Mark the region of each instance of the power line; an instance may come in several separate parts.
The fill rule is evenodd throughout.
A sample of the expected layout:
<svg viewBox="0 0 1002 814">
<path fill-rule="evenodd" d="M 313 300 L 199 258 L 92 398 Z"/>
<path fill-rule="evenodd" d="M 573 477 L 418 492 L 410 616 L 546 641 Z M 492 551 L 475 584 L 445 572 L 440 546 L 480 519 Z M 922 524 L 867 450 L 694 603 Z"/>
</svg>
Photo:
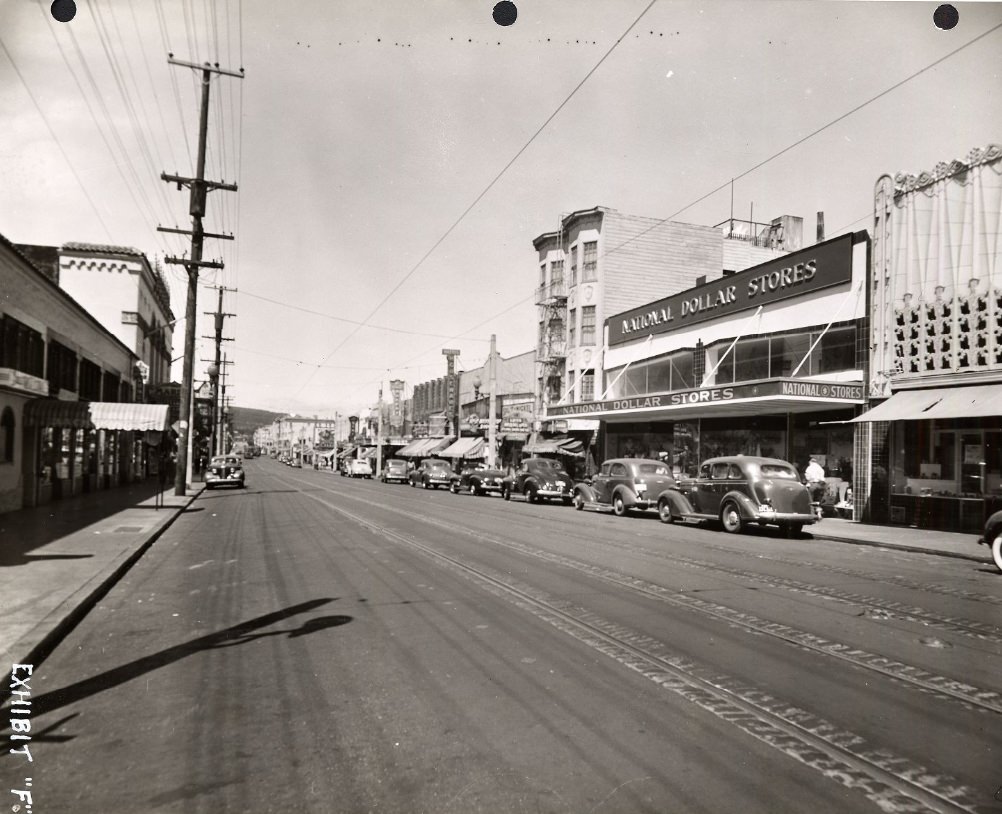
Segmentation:
<svg viewBox="0 0 1002 814">
<path fill-rule="evenodd" d="M 603 257 L 610 255 L 647 233 L 661 226 L 688 209 L 729 186 L 736 180 L 743 178 L 845 119 L 867 106 L 942 63 L 1002 27 L 1001 22 L 971 40 L 875 95 L 805 136 L 799 139 L 725 182 L 663 219 L 611 249 L 603 253 Z"/>
<path fill-rule="evenodd" d="M 664 224 L 681 213 L 730 185 L 732 181 L 746 176 L 837 123 L 908 82 L 933 68 L 1002 27 L 1001 22 L 964 44 L 865 101 L 808 135 L 800 139 L 719 186 L 624 242 L 603 253 L 603 258 L 622 248 L 640 237 Z M 534 298 L 534 294 L 518 301 L 510 306 L 480 322 L 468 330 L 449 338 L 455 340 L 462 339 L 466 333 L 472 332 L 497 319 Z M 405 361 L 409 363 L 437 349 L 437 345 Z M 836 231 L 842 231 L 870 217 L 869 213 Z"/>
<path fill-rule="evenodd" d="M 42 110 L 30 88 L 25 80 L 11 54 L 0 36 L 0 45 L 31 100 L 36 110 L 42 119 L 50 135 L 55 142 L 63 158 L 77 182 L 82 192 L 105 232 L 109 240 L 113 242 L 113 238 L 109 229 L 73 165 L 66 153 L 61 142 L 53 130 L 45 114 Z"/>
<path fill-rule="evenodd" d="M 257 299 L 290 309 L 336 321 L 373 329 L 415 336 L 434 337 L 442 339 L 453 338 L 445 334 L 441 334 L 413 331 L 386 326 L 364 324 L 360 321 L 337 316 L 327 313 L 321 312 L 273 299 L 244 290 L 240 292 L 246 296 Z M 470 338 L 469 341 L 484 342 L 489 342 L 489 339 L 482 339 Z"/>
<path fill-rule="evenodd" d="M 648 4 L 581 80 L 516 153 L 444 233 L 421 258 L 393 287 L 368 314 L 361 323 L 365 325 L 400 288 L 424 263 L 431 255 L 449 236 L 510 168 L 577 93 L 657 1 L 651 0 Z M 335 353 L 357 334 L 360 327 L 352 332 L 333 349 L 321 359 L 321 364 Z M 297 396 L 309 384 L 312 374 L 297 392 Z"/>
</svg>

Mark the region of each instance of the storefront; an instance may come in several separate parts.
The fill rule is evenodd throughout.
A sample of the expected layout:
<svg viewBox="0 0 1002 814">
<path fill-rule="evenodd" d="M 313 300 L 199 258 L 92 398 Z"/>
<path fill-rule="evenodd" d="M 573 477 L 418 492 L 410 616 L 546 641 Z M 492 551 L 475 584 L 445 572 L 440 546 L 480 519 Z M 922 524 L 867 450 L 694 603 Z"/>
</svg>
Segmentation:
<svg viewBox="0 0 1002 814">
<path fill-rule="evenodd" d="M 866 338 L 868 237 L 862 233 L 840 237 L 610 318 L 606 321 L 605 380 L 600 400 L 550 407 L 546 417 L 600 419 L 599 457 L 646 457 L 669 461 L 678 475 L 695 475 L 702 460 L 724 454 L 761 455 L 789 460 L 802 469 L 813 456 L 826 470 L 831 502 L 841 501 L 854 479 L 854 419 L 865 403 Z"/>
<path fill-rule="evenodd" d="M 938 163 L 931 171 L 880 177 L 875 187 L 872 315 L 869 343 L 873 350 L 867 389 L 873 408 L 855 421 L 859 429 L 858 445 L 869 482 L 868 520 L 974 534 L 982 531 L 986 517 L 1002 507 L 1002 270 L 998 260 L 1000 229 L 997 204 L 1002 196 L 1002 146 L 990 145 L 985 149 L 973 149 L 964 159 Z"/>
<path fill-rule="evenodd" d="M 25 505 L 40 505 L 69 496 L 109 488 L 142 478 L 151 470 L 150 459 L 158 457 L 157 447 L 167 432 L 168 405 L 74 401 L 51 399 L 36 399 L 26 403 L 24 409 L 24 449 L 35 451 L 26 455 L 25 464 L 28 475 L 25 492 Z"/>
<path fill-rule="evenodd" d="M 865 425 L 883 427 L 890 452 L 889 467 L 876 463 L 874 481 L 888 493 L 888 520 L 892 523 L 926 528 L 980 533 L 989 514 L 1002 509 L 1002 383 L 945 388 L 930 388 L 899 391 L 854 421 Z"/>
</svg>

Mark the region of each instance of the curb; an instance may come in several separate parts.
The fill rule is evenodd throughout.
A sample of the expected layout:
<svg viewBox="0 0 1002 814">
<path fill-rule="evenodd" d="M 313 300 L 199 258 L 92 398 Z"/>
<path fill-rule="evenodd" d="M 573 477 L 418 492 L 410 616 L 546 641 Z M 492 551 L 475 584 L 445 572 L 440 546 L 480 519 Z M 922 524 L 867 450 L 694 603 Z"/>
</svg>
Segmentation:
<svg viewBox="0 0 1002 814">
<path fill-rule="evenodd" d="M 194 485 L 186 503 L 173 509 L 173 516 L 169 518 L 130 554 L 121 562 L 112 567 L 109 571 L 92 590 L 28 651 L 24 658 L 19 659 L 20 663 L 29 663 L 36 667 L 42 663 L 68 634 L 82 621 L 89 612 L 134 565 L 156 541 L 201 494 L 204 487 L 198 488 L 196 493 Z"/>
<path fill-rule="evenodd" d="M 815 540 L 827 540 L 837 542 L 903 551 L 907 552 L 967 560 L 983 564 L 995 565 L 991 557 L 980 557 L 975 555 L 938 549 L 932 549 L 892 542 L 864 540 L 857 538 L 843 537 L 810 532 Z"/>
</svg>

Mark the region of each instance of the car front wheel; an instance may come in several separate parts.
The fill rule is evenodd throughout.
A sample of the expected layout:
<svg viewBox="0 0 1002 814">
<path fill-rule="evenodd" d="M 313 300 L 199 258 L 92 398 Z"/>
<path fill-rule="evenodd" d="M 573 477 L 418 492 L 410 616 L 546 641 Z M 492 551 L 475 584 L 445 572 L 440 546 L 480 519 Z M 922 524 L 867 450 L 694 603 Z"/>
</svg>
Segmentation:
<svg viewBox="0 0 1002 814">
<path fill-rule="evenodd" d="M 614 496 L 613 505 L 613 510 L 615 515 L 619 517 L 625 516 L 627 509 L 621 495 Z"/>
<path fill-rule="evenodd" d="M 458 482 L 454 481 L 450 483 L 449 489 L 451 493 L 455 494 L 459 494 L 459 489 Z"/>
<path fill-rule="evenodd" d="M 502 498 L 506 501 L 511 501 L 511 493 L 509 487 L 502 487 Z"/>
<path fill-rule="evenodd" d="M 991 544 L 991 548 L 993 559 L 997 568 L 1002 572 L 1002 531 L 995 538 Z"/>
<path fill-rule="evenodd" d="M 732 501 L 728 501 L 722 508 L 720 518 L 722 524 L 725 532 L 734 534 L 742 532 L 744 524 L 737 504 Z"/>
<path fill-rule="evenodd" d="M 580 493 L 576 493 L 573 497 L 573 503 L 575 510 L 579 511 L 583 511 L 585 502 L 583 497 Z"/>
</svg>

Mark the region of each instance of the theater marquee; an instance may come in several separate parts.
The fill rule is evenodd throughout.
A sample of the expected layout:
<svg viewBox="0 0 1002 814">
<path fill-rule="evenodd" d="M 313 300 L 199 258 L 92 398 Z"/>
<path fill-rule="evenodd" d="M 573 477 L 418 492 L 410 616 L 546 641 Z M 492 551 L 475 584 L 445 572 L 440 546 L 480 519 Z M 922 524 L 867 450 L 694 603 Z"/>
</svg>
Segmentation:
<svg viewBox="0 0 1002 814">
<path fill-rule="evenodd" d="M 661 334 L 688 327 L 694 324 L 840 284 L 851 282 L 853 234 L 848 234 L 666 298 L 613 316 L 606 320 L 610 346 L 655 334 Z"/>
</svg>

